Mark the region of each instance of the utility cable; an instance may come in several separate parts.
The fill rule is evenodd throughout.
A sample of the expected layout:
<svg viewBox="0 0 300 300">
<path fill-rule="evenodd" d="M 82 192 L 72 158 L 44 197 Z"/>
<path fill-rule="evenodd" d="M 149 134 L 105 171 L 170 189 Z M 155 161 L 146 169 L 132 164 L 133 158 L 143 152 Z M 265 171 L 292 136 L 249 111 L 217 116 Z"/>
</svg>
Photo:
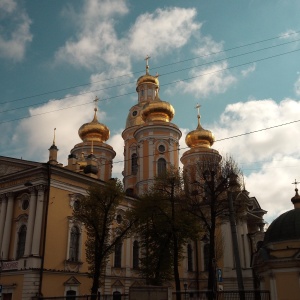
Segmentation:
<svg viewBox="0 0 300 300">
<path fill-rule="evenodd" d="M 227 70 L 247 65 L 262 61 L 263 61 L 281 56 L 299 51 L 300 51 L 300 49 L 295 49 L 297 50 L 294 50 L 278 54 L 267 57 L 253 61 L 229 67 L 224 68 L 214 71 L 206 73 L 204 73 L 194 76 L 182 79 L 177 80 L 169 83 L 159 85 L 162 86 L 166 86 L 178 83 L 184 81 L 186 81 L 204 76 L 209 75 Z M 0 124 L 19 120 L 23 119 L 37 116 L 58 111 L 88 104 L 92 103 L 94 101 L 90 101 L 83 104 L 80 104 L 65 108 L 63 108 L 34 115 L 0 122 Z M 12 111 L 24 108 L 31 107 L 36 105 L 40 105 L 48 103 L 48 101 L 44 101 L 44 102 L 39 103 L 21 107 L 19 108 L 15 108 L 3 111 L 0 112 L 1 113 Z M 135 92 L 131 92 L 125 94 L 113 96 L 105 99 L 101 99 L 98 101 L 106 101 L 125 96 L 135 94 Z M 97 89 L 99 90 L 90 91 L 76 95 L 64 97 L 60 99 L 57 100 L 59 100 L 78 97 L 84 94 L 94 93 L 98 91 L 101 91 L 103 89 Z"/>
<path fill-rule="evenodd" d="M 300 31 L 297 31 L 293 32 L 278 36 L 246 44 L 234 47 L 219 51 L 215 52 L 208 53 L 208 54 L 195 57 L 163 65 L 159 66 L 155 66 L 151 68 L 153 69 L 160 69 L 169 66 L 185 62 L 194 60 L 211 56 L 219 54 L 238 49 L 269 41 L 286 37 L 293 35 L 296 35 L 300 33 Z M 114 80 L 119 78 L 132 76 L 132 75 L 143 72 L 144 70 L 140 71 L 137 71 L 130 73 L 118 76 L 91 82 L 92 83 L 85 83 L 64 88 L 46 92 L 32 95 L 7 101 L 1 102 L 0 103 L 1 104 L 9 103 L 28 99 L 47 95 L 76 88 L 86 86 L 88 86 L 92 84 L 97 83 Z M 288 43 L 295 42 L 293 41 L 289 42 L 286 43 Z M 278 45 L 276 45 L 272 47 L 276 47 Z"/>
</svg>

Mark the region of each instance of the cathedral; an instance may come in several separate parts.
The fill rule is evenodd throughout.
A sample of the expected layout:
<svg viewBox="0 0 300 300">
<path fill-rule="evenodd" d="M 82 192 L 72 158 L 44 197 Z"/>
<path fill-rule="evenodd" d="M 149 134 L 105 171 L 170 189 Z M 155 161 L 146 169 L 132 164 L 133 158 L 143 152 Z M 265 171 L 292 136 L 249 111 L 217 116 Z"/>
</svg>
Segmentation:
<svg viewBox="0 0 300 300">
<path fill-rule="evenodd" d="M 58 149 L 55 138 L 55 130 L 53 142 L 49 149 L 49 161 L 44 163 L 0 156 L 0 233 L 1 265 L 0 282 L 3 300 L 18 299 L 30 300 L 39 295 L 47 297 L 90 295 L 91 280 L 88 276 L 88 268 L 85 258 L 85 245 L 86 236 L 84 225 L 72 219 L 72 212 L 87 193 L 89 186 L 96 184 L 102 185 L 111 178 L 115 151 L 109 144 L 110 131 L 106 125 L 99 122 L 96 107 L 90 121 L 82 125 L 78 131 L 81 141 L 70 150 L 67 166 L 63 166 L 58 160 Z M 186 135 L 185 141 L 189 149 L 180 157 L 179 152 L 179 140 L 182 134 L 177 125 L 171 122 L 176 111 L 171 104 L 159 98 L 159 78 L 150 74 L 147 56 L 145 74 L 138 78 L 136 83 L 137 101 L 129 110 L 122 137 L 124 141 L 124 159 L 123 182 L 126 193 L 116 213 L 116 221 L 120 220 L 126 209 L 133 206 L 136 198 L 144 193 L 151 185 L 155 177 L 172 167 L 179 168 L 179 159 L 182 163 L 184 172 L 192 173 L 196 163 L 208 159 L 222 160 L 218 151 L 212 148 L 214 141 L 213 133 L 201 126 L 199 109 L 195 129 Z M 138 236 L 132 236 L 124 241 L 120 247 L 110 256 L 99 292 L 102 295 L 113 295 L 128 294 L 130 287 L 143 285 L 144 281 L 138 273 L 140 249 Z M 253 289 L 255 285 L 252 266 L 252 257 L 259 243 L 264 237 L 264 211 L 255 197 L 250 197 L 247 191 L 239 194 L 240 200 L 248 203 L 244 218 L 237 224 L 238 244 L 244 281 L 245 289 Z M 207 288 L 207 273 L 208 241 L 190 241 L 186 246 L 184 257 L 180 264 L 180 279 L 184 288 L 189 291 Z M 229 222 L 220 225 L 219 234 L 223 240 L 222 254 L 216 263 L 222 275 L 218 277 L 218 289 L 228 290 L 237 289 L 235 263 Z M 175 290 L 172 281 L 169 286 Z"/>
</svg>

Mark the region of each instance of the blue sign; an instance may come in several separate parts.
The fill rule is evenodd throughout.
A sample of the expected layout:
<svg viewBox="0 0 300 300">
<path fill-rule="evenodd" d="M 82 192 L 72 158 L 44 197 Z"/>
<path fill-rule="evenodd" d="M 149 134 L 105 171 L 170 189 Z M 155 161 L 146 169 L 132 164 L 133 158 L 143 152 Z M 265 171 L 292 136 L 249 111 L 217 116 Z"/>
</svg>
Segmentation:
<svg viewBox="0 0 300 300">
<path fill-rule="evenodd" d="M 217 278 L 218 282 L 222 282 L 222 271 L 219 267 L 217 270 Z"/>
</svg>

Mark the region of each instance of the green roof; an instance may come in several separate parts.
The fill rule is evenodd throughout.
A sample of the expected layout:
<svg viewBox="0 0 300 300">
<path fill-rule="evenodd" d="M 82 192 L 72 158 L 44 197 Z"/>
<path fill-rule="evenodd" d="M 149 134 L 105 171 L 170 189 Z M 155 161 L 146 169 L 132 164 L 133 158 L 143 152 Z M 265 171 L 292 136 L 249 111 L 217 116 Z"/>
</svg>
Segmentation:
<svg viewBox="0 0 300 300">
<path fill-rule="evenodd" d="M 284 213 L 274 220 L 267 230 L 265 234 L 264 243 L 265 245 L 270 243 L 291 240 L 300 239 L 300 208 L 296 208 Z"/>
</svg>

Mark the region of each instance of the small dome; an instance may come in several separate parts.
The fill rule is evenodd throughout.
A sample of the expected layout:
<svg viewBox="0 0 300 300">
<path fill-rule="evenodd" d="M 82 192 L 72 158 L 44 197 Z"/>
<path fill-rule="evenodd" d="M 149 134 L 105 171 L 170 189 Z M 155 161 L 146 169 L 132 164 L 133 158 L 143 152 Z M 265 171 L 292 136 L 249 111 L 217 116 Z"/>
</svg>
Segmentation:
<svg viewBox="0 0 300 300">
<path fill-rule="evenodd" d="M 203 128 L 200 123 L 200 116 L 198 113 L 198 125 L 196 129 L 188 133 L 185 139 L 186 145 L 191 148 L 199 147 L 203 147 L 210 148 L 213 144 L 215 140 L 214 136 L 212 132 Z"/>
<path fill-rule="evenodd" d="M 108 127 L 103 124 L 98 122 L 96 113 L 98 108 L 94 108 L 95 112 L 92 122 L 83 124 L 80 128 L 79 127 L 78 133 L 83 142 L 92 142 L 90 141 L 105 142 L 109 137 L 110 133 Z"/>
<path fill-rule="evenodd" d="M 300 239 L 300 208 L 295 208 L 281 215 L 273 221 L 265 233 L 264 244 L 267 244 L 277 242 L 287 241 L 289 240 Z"/>
<path fill-rule="evenodd" d="M 145 122 L 158 121 L 170 122 L 173 118 L 175 113 L 173 106 L 169 103 L 165 101 L 161 101 L 158 97 L 155 100 L 147 103 L 142 111 L 142 117 Z"/>
<path fill-rule="evenodd" d="M 130 127 L 136 126 L 139 125 L 144 124 L 144 122 L 141 115 L 141 112 L 144 106 L 145 102 L 143 103 L 139 103 L 131 108 L 127 117 L 126 124 L 126 129 Z"/>
<path fill-rule="evenodd" d="M 146 83 L 154 84 L 158 86 L 159 86 L 159 83 L 158 76 L 153 76 L 149 74 L 145 74 L 145 75 L 140 76 L 137 81 L 137 85 L 136 83 L 137 89 L 139 85 Z"/>
</svg>

